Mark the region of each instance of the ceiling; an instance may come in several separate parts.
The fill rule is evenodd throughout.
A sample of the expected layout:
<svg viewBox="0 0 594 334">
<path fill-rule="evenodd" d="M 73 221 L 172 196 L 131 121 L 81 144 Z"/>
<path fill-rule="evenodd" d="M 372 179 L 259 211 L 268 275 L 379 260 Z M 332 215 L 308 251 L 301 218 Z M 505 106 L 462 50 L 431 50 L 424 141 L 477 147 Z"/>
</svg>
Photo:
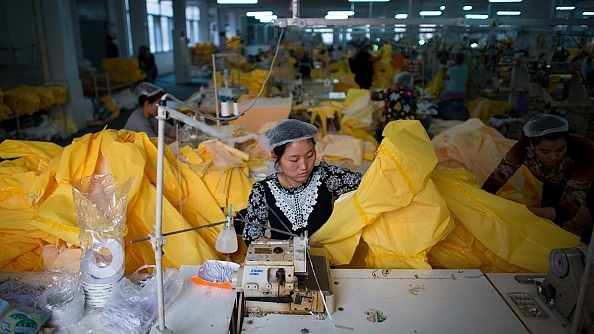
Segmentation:
<svg viewBox="0 0 594 334">
<path fill-rule="evenodd" d="M 422 10 L 438 10 L 441 5 L 456 0 L 391 0 L 388 2 L 356 2 L 354 3 L 347 0 L 298 0 L 298 5 L 299 15 L 296 17 L 305 18 L 323 18 L 328 11 L 341 10 L 351 10 L 355 11 L 355 18 L 393 18 L 396 13 L 407 13 L 411 2 Z M 254 5 L 217 5 L 221 8 L 236 11 L 252 11 L 269 10 L 279 17 L 293 17 L 292 12 L 292 0 L 259 0 L 259 3 Z M 495 12 L 499 10 L 521 10 L 522 3 L 489 3 L 488 0 L 463 0 L 457 1 L 461 6 L 468 5 L 473 6 L 472 13 L 479 14 L 489 14 L 495 18 Z M 570 5 L 576 6 L 574 13 L 580 13 L 586 10 L 594 10 L 594 0 L 550 0 L 551 6 Z M 547 3 L 549 1 L 537 0 L 523 0 L 524 2 L 533 1 L 540 5 Z M 216 5 L 216 0 L 208 0 L 214 5 Z M 447 8 L 443 15 L 447 16 Z"/>
</svg>

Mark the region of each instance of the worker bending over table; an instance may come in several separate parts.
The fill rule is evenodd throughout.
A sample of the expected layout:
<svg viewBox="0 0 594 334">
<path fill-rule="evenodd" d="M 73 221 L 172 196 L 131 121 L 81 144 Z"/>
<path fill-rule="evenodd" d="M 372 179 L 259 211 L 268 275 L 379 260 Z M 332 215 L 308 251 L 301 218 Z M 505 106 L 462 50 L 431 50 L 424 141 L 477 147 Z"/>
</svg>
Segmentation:
<svg viewBox="0 0 594 334">
<path fill-rule="evenodd" d="M 594 144 L 586 138 L 568 132 L 568 121 L 562 117 L 548 114 L 537 114 L 523 126 L 523 136 L 506 154 L 500 163 L 484 183 L 482 189 L 494 194 L 508 181 L 523 163 L 537 179 L 543 183 L 543 189 L 540 207 L 528 206 L 529 210 L 540 217 L 548 219 L 580 236 L 584 242 L 588 243 L 591 235 L 592 227 L 592 221 L 584 227 L 567 226 L 567 222 L 571 221 L 577 214 L 582 204 L 586 204 L 591 216 L 594 209 L 594 198 L 591 185 L 594 178 Z"/>
</svg>

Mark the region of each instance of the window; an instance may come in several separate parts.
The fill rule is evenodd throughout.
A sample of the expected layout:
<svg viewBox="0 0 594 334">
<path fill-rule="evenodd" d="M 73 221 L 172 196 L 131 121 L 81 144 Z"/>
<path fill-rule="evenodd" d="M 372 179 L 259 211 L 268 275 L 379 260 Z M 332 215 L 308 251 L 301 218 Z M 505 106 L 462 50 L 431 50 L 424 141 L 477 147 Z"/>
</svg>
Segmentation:
<svg viewBox="0 0 594 334">
<path fill-rule="evenodd" d="M 195 6 L 186 6 L 186 25 L 187 37 L 191 44 L 195 44 L 199 42 L 199 31 L 200 11 L 199 7 Z"/>
<path fill-rule="evenodd" d="M 147 20 L 150 46 L 151 52 L 167 52 L 173 50 L 172 39 L 171 35 L 173 27 L 173 6 L 171 0 L 146 0 L 147 10 Z"/>
</svg>

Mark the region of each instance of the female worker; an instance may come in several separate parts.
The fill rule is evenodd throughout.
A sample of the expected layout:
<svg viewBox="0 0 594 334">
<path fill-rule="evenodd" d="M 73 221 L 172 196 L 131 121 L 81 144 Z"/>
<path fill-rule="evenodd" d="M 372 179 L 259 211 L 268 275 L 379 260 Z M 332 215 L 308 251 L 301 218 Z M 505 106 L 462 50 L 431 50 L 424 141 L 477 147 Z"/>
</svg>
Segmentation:
<svg viewBox="0 0 594 334">
<path fill-rule="evenodd" d="M 381 116 L 380 125 L 376 132 L 376 140 L 382 141 L 382 134 L 383 130 L 388 123 L 395 120 L 416 119 L 417 104 L 414 90 L 415 86 L 413 76 L 410 72 L 403 71 L 397 74 L 394 78 L 393 86 L 379 91 L 370 91 L 371 100 L 377 101 L 384 100 L 384 109 Z"/>
<path fill-rule="evenodd" d="M 591 183 L 594 178 L 594 144 L 586 138 L 568 133 L 568 123 L 566 119 L 558 116 L 547 114 L 537 114 L 525 124 L 523 129 L 524 135 L 507 153 L 499 165 L 483 184 L 482 189 L 494 194 L 504 185 L 522 164 L 526 165 L 532 174 L 543 183 L 543 189 L 540 207 L 527 207 L 530 211 L 539 216 L 551 220 L 561 227 L 575 217 L 584 201 L 592 215 L 594 209 Z M 582 236 L 582 241 L 589 242 L 592 225 L 581 230 L 574 230 L 573 232 Z M 569 230 L 575 229 L 565 226 Z"/>
<path fill-rule="evenodd" d="M 158 121 L 156 118 L 158 110 L 158 105 L 159 101 L 164 94 L 163 89 L 155 85 L 148 82 L 142 82 L 136 86 L 134 92 L 138 99 L 138 108 L 131 113 L 124 127 L 125 129 L 138 132 L 145 132 L 148 137 L 157 137 L 158 133 Z M 176 128 L 169 123 L 165 123 L 165 142 L 168 144 L 174 141 L 176 137 Z"/>
<path fill-rule="evenodd" d="M 261 147 L 272 154 L 277 172 L 254 184 L 249 199 L 242 238 L 248 243 L 255 240 L 274 239 L 289 239 L 290 235 L 250 224 L 251 223 L 267 226 L 298 236 L 306 230 L 310 236 L 323 225 L 331 215 L 334 198 L 342 194 L 357 189 L 363 174 L 352 172 L 340 166 L 330 165 L 323 161 L 316 166 L 315 138 L 319 130 L 313 125 L 292 118 L 279 122 L 276 126 L 260 135 L 259 142 Z"/>
</svg>

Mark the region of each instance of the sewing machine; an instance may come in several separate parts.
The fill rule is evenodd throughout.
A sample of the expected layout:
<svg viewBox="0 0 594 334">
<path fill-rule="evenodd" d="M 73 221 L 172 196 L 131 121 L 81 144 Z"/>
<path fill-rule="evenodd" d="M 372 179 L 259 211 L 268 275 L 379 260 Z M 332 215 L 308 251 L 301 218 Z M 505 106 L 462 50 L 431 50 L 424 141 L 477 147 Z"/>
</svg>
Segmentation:
<svg viewBox="0 0 594 334">
<path fill-rule="evenodd" d="M 574 317 L 580 288 L 582 283 L 581 280 L 584 270 L 587 248 L 583 247 L 573 247 L 575 248 L 557 249 L 553 249 L 549 255 L 550 271 L 542 283 L 540 294 L 542 299 L 547 305 L 555 310 L 566 320 L 572 322 Z M 594 315 L 594 306 L 593 289 L 594 283 L 590 279 L 589 293 L 585 300 L 584 309 L 583 324 L 581 327 L 587 328 L 588 332 L 594 332 L 594 324 L 591 319 Z"/>
<path fill-rule="evenodd" d="M 309 256 L 307 250 L 309 246 L 307 236 L 297 237 L 290 241 L 286 240 L 255 241 L 249 245 L 246 256 L 245 263 L 239 270 L 233 280 L 234 287 L 241 297 L 239 303 L 243 306 L 244 314 L 263 315 L 270 313 L 297 314 L 324 313 L 324 295 L 326 299 L 326 304 L 331 305 L 332 293 L 329 287 L 329 268 L 327 260 L 323 257 Z"/>
</svg>

